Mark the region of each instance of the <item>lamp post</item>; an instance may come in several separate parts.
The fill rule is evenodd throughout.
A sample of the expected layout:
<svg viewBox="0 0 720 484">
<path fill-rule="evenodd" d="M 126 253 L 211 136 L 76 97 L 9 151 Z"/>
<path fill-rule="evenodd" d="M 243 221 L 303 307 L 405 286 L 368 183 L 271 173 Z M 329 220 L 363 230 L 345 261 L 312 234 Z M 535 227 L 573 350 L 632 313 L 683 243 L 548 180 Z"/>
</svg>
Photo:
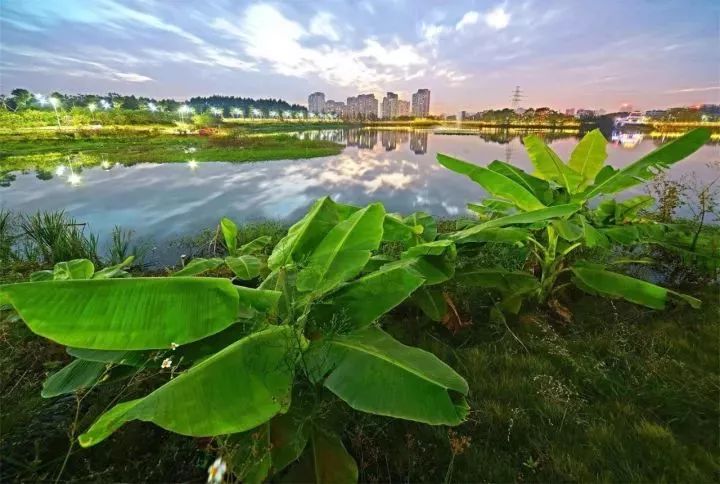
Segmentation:
<svg viewBox="0 0 720 484">
<path fill-rule="evenodd" d="M 56 117 L 57 122 L 59 129 L 61 125 L 58 112 L 56 107 L 60 104 L 60 100 L 54 97 L 49 97 L 49 102 L 52 106 L 54 110 Z"/>
</svg>

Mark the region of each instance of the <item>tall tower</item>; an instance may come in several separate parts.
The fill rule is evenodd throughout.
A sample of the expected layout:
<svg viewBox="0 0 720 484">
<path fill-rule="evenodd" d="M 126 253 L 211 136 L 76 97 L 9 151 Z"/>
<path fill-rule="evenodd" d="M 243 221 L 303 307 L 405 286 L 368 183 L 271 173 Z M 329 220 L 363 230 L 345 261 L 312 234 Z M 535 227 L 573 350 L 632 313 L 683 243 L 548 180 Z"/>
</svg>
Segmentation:
<svg viewBox="0 0 720 484">
<path fill-rule="evenodd" d="M 513 110 L 517 110 L 520 106 L 520 104 L 521 100 L 525 97 L 522 92 L 520 88 L 520 86 L 516 86 L 516 87 L 511 97 L 511 106 Z"/>
</svg>

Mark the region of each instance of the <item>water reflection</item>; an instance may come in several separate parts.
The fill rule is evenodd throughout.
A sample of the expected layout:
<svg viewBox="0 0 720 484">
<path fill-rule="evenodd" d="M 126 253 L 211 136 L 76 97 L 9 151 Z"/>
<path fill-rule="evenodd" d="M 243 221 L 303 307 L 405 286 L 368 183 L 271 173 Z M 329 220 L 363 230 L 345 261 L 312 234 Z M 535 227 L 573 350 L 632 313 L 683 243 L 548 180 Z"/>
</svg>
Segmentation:
<svg viewBox="0 0 720 484">
<path fill-rule="evenodd" d="M 329 195 L 341 202 L 361 205 L 381 200 L 389 211 L 404 213 L 423 210 L 440 217 L 450 217 L 465 213 L 466 203 L 480 200 L 485 194 L 476 184 L 441 167 L 434 158 L 438 152 L 482 164 L 498 159 L 504 159 L 525 170 L 533 170 L 520 139 L 521 134 L 502 130 L 456 134 L 440 134 L 428 131 L 352 129 L 303 132 L 297 135 L 311 139 L 325 139 L 345 144 L 347 148 L 339 155 L 321 158 L 250 163 L 212 162 L 192 163 L 192 154 L 188 154 L 188 163 L 111 165 L 98 160 L 83 167 L 64 161 L 61 177 L 55 173 L 60 164 L 49 170 L 8 173 L 10 186 L 0 189 L 0 207 L 24 212 L 64 209 L 78 219 L 89 223 L 91 231 L 107 235 L 116 224 L 134 230 L 138 237 L 154 239 L 158 243 L 213 226 L 224 215 L 239 221 L 270 219 L 292 221 L 301 217 L 315 198 Z M 621 142 L 608 144 L 609 162 L 616 167 L 622 167 L 654 149 L 660 142 L 644 137 L 627 150 Z M 718 159 L 717 145 L 708 145 L 671 170 L 677 176 L 696 170 L 703 178 L 706 162 Z M 554 133 L 547 137 L 553 149 L 566 160 L 576 143 L 576 138 Z M 82 181 L 77 187 L 69 184 L 70 166 Z"/>
</svg>

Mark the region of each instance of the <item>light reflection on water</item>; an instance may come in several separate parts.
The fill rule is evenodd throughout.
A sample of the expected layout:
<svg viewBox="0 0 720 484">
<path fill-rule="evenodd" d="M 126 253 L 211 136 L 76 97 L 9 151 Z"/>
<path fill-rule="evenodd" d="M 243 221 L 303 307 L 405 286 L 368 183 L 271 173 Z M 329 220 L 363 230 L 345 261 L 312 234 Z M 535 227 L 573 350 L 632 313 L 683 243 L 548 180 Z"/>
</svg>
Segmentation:
<svg viewBox="0 0 720 484">
<path fill-rule="evenodd" d="M 508 161 L 521 168 L 533 171 L 519 138 L 502 132 L 466 135 L 440 134 L 425 130 L 405 130 L 339 129 L 298 133 L 303 138 L 332 140 L 348 146 L 340 155 L 312 159 L 248 163 L 204 162 L 196 165 L 183 163 L 98 166 L 82 170 L 80 183 L 76 186 L 68 184 L 67 175 L 38 178 L 35 173 L 15 173 L 15 179 L 8 187 L 0 188 L 0 207 L 23 212 L 64 209 L 79 220 L 87 222 L 93 232 L 105 235 L 116 225 L 133 229 L 138 237 L 155 240 L 159 243 L 215 225 L 223 215 L 240 222 L 267 219 L 293 221 L 301 217 L 313 200 L 328 195 L 341 202 L 361 205 L 381 200 L 389 211 L 407 214 L 421 209 L 440 217 L 452 217 L 465 213 L 465 204 L 482 198 L 483 190 L 474 183 L 441 167 L 434 158 L 440 152 L 481 164 L 497 159 Z M 655 148 L 661 141 L 634 138 L 632 144 L 619 138 L 608 145 L 609 162 L 617 167 L 625 166 Z M 717 145 L 707 145 L 671 170 L 672 176 L 677 177 L 693 172 L 709 178 L 711 169 L 704 165 L 719 158 Z M 549 136 L 553 149 L 566 160 L 577 141 L 574 137 Z"/>
</svg>

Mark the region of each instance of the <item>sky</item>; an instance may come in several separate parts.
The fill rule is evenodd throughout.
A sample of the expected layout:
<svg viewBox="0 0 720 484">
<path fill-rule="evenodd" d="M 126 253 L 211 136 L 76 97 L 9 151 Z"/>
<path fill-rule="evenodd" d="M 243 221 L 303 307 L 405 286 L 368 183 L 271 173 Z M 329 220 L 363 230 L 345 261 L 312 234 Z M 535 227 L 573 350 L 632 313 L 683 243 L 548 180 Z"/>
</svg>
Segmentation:
<svg viewBox="0 0 720 484">
<path fill-rule="evenodd" d="M 521 86 L 524 107 L 586 108 L 616 111 L 627 102 L 638 110 L 705 103 L 720 103 L 720 0 L 467 0 L 290 0 L 286 1 L 188 0 L 0 0 L 0 92 L 7 94 L 18 86 L 37 92 L 98 93 L 114 92 L 177 99 L 216 94 L 283 99 L 305 105 L 309 93 L 323 90 L 327 99 L 344 100 L 349 96 L 372 91 L 380 99 L 389 90 L 407 100 L 419 87 L 431 89 L 431 112 L 436 114 L 509 107 L 514 86 Z"/>
</svg>

